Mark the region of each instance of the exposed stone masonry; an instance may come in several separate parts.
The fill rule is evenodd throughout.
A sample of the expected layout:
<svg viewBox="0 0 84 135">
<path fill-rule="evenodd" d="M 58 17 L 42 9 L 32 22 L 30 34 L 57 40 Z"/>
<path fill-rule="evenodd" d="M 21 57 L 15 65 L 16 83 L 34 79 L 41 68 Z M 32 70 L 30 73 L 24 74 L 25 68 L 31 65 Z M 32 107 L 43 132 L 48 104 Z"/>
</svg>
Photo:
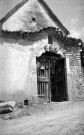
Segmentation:
<svg viewBox="0 0 84 135">
<path fill-rule="evenodd" d="M 66 56 L 69 57 L 70 64 L 70 68 L 71 72 L 70 74 L 72 83 L 72 88 L 71 92 L 72 90 L 72 95 L 73 97 L 72 98 L 73 100 L 77 98 L 77 99 L 83 97 L 84 97 L 84 76 L 82 71 L 81 64 L 80 52 L 78 47 L 69 47 L 71 48 L 67 47 L 67 51 Z"/>
</svg>

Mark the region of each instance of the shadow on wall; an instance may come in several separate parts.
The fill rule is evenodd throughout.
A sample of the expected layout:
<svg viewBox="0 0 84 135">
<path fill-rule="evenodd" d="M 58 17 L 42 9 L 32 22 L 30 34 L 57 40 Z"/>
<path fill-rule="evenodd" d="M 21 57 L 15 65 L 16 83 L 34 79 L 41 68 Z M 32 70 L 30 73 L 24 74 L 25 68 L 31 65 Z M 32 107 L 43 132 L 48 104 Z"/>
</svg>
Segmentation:
<svg viewBox="0 0 84 135">
<path fill-rule="evenodd" d="M 1 36 L 1 40 L 0 41 L 3 46 L 3 44 L 4 42 L 12 44 L 10 43 L 14 44 L 13 43 L 25 46 L 32 45 L 40 40 L 45 39 L 46 39 L 47 36 L 48 38 L 48 33 L 44 31 L 45 32 L 41 31 L 32 33 L 23 32 L 23 34 L 20 30 L 20 32 L 14 32 L 2 31 L 1 35 L 0 36 Z"/>
</svg>

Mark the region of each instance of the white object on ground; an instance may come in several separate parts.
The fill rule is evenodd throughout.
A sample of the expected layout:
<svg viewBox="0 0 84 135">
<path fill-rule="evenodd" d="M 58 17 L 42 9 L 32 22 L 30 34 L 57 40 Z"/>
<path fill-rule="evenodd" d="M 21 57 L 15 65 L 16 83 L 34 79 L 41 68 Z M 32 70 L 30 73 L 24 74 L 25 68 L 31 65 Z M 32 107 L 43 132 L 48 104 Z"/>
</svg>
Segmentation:
<svg viewBox="0 0 84 135">
<path fill-rule="evenodd" d="M 11 101 L 7 102 L 4 102 L 0 103 L 0 107 L 5 106 L 10 106 L 14 108 L 14 107 L 16 103 L 15 101 Z"/>
</svg>

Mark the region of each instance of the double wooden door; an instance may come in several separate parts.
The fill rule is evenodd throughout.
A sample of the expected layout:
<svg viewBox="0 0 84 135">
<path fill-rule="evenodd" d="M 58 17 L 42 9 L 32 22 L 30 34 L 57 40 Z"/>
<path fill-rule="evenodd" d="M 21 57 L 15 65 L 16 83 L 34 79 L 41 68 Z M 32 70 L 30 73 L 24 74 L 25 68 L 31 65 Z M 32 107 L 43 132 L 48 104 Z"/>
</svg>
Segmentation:
<svg viewBox="0 0 84 135">
<path fill-rule="evenodd" d="M 47 102 L 56 101 L 60 101 L 67 100 L 67 94 L 66 85 L 65 66 L 65 59 L 63 58 L 59 55 L 57 55 L 53 53 L 45 52 L 47 53 L 42 54 L 42 56 L 38 57 L 37 58 L 37 80 L 38 96 L 40 98 L 44 98 Z"/>
</svg>

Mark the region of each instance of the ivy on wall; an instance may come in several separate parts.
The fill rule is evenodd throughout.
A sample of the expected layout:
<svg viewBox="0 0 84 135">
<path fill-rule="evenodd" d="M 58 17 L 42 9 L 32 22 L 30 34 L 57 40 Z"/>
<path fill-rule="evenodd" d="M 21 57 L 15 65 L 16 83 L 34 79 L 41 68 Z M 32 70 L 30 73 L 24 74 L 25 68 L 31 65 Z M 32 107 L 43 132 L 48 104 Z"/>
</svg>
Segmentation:
<svg viewBox="0 0 84 135">
<path fill-rule="evenodd" d="M 7 31 L 2 30 L 2 32 L 1 36 L 4 37 L 18 39 L 20 39 L 32 41 L 37 41 L 42 39 L 49 35 L 51 33 L 53 36 L 55 38 L 62 42 L 65 46 L 78 46 L 79 47 L 80 46 L 83 50 L 84 48 L 83 41 L 81 39 L 77 39 L 70 37 L 64 36 L 62 32 L 57 28 L 52 27 L 49 27 L 45 28 L 39 31 L 33 32 L 28 32 L 30 33 L 26 32 L 18 31 L 13 32 Z"/>
</svg>

